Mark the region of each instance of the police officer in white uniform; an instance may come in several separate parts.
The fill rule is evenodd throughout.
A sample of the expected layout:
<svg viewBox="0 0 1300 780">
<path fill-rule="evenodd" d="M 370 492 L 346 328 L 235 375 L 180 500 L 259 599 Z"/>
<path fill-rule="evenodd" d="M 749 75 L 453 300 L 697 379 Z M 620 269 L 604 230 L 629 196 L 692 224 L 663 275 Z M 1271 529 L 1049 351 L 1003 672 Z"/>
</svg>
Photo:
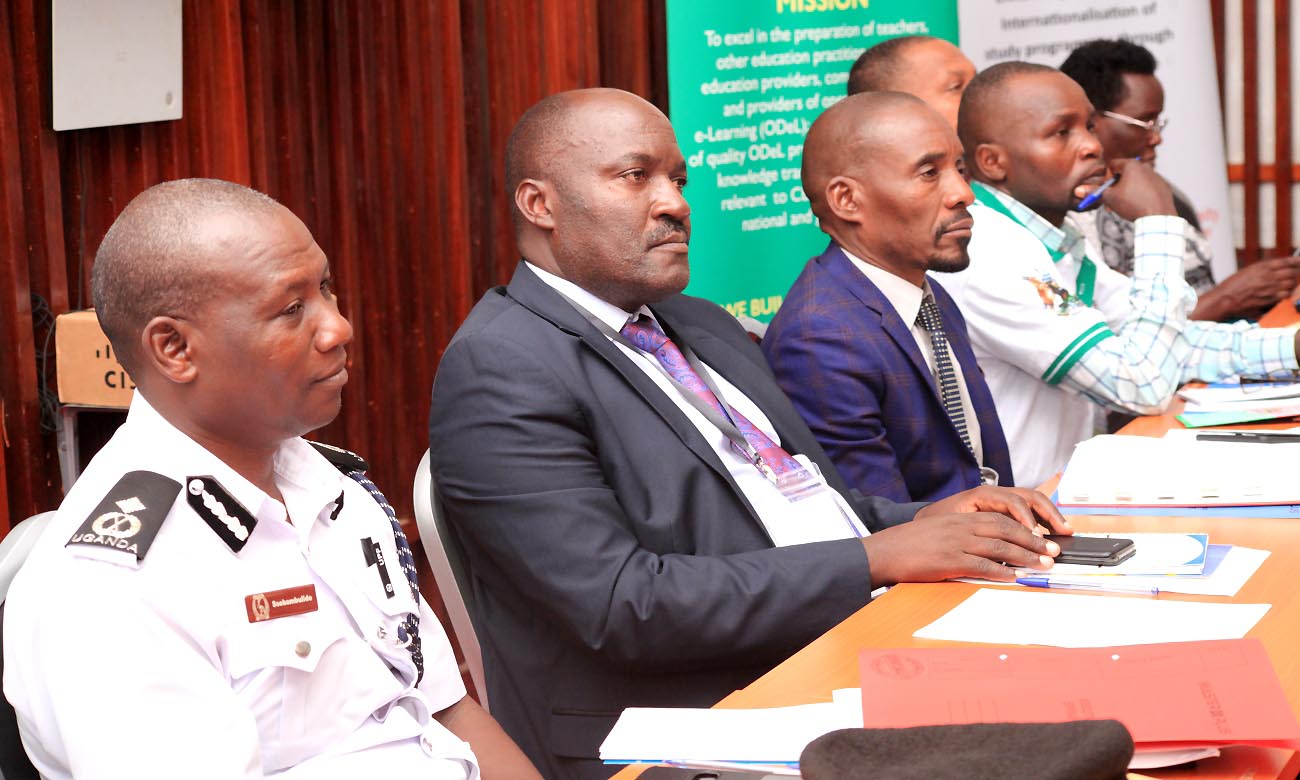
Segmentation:
<svg viewBox="0 0 1300 780">
<path fill-rule="evenodd" d="M 355 778 L 535 778 L 539 774 L 491 718 L 466 695 L 446 634 L 416 590 L 409 548 L 387 506 L 361 475 L 365 465 L 349 453 L 323 454 L 299 436 L 330 422 L 339 411 L 350 331 L 331 291 L 328 262 L 304 225 L 279 203 L 238 185 L 210 180 L 184 180 L 155 186 L 130 203 L 104 239 L 94 266 L 94 295 L 102 325 L 138 388 L 126 422 L 78 480 L 9 592 L 4 625 L 4 692 L 15 707 L 27 754 L 45 778 Z"/>
</svg>

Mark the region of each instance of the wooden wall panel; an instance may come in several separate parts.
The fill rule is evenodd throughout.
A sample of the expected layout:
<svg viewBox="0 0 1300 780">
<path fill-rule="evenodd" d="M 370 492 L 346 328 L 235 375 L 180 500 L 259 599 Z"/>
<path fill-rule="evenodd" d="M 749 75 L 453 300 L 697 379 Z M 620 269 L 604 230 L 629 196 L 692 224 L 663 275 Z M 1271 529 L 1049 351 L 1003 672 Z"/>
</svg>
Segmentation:
<svg viewBox="0 0 1300 780">
<path fill-rule="evenodd" d="M 1277 177 L 1274 183 L 1275 201 L 1275 235 L 1272 246 L 1275 252 L 1289 253 L 1293 242 L 1292 223 L 1293 181 L 1291 175 L 1292 146 L 1291 49 L 1291 0 L 1274 0 L 1274 118 L 1275 160 L 1281 163 L 1275 165 Z"/>
<path fill-rule="evenodd" d="M 42 431 L 32 303 L 32 266 L 45 267 L 44 229 L 31 236 L 32 212 L 39 212 L 50 202 L 42 187 L 40 153 L 46 147 L 32 148 L 22 129 L 33 127 L 32 113 L 40 110 L 32 101 L 33 92 L 23 87 L 24 72 L 32 66 L 30 51 L 37 36 L 32 7 L 24 9 L 15 4 L 0 4 L 0 158 L 3 162 L 0 171 L 0 343 L 0 440 L 7 449 L 4 468 L 7 486 L 6 514 L 20 520 L 50 500 L 53 454 Z"/>
<path fill-rule="evenodd" d="M 114 218 L 131 198 L 157 181 L 188 176 L 220 177 L 252 186 L 280 200 L 303 219 L 332 260 L 345 313 L 356 326 L 343 414 L 319 436 L 363 453 L 400 514 L 411 515 L 410 481 L 426 443 L 427 402 L 437 361 L 456 328 L 485 289 L 506 280 L 517 262 L 501 168 L 504 145 L 514 121 L 535 100 L 562 89 L 611 83 L 665 104 L 662 1 L 546 0 L 508 4 L 477 0 L 386 0 L 374 3 L 267 0 L 184 0 L 184 115 L 182 120 L 54 133 L 49 122 L 49 0 L 15 0 L 0 9 L 0 152 L 6 162 L 0 184 L 0 349 L 0 392 L 8 441 L 3 462 L 5 487 L 0 532 L 25 515 L 57 505 L 60 495 L 53 434 L 41 429 L 39 343 L 44 334 L 33 329 L 32 295 L 56 313 L 91 305 L 89 283 L 95 249 Z"/>
<path fill-rule="evenodd" d="M 1255 0 L 1242 0 L 1243 60 L 1244 89 L 1243 94 L 1244 160 L 1244 249 L 1239 264 L 1252 262 L 1260 258 L 1260 169 L 1258 61 L 1256 55 L 1258 48 L 1258 8 Z"/>
<path fill-rule="evenodd" d="M 1242 195 L 1242 230 L 1238 238 L 1238 261 L 1241 266 L 1265 257 L 1288 253 L 1296 246 L 1294 217 L 1295 187 L 1300 181 L 1300 160 L 1296 159 L 1293 140 L 1294 126 L 1292 121 L 1294 72 L 1292 25 L 1295 11 L 1292 0 L 1234 0 L 1210 0 L 1220 78 L 1220 92 L 1242 95 L 1240 115 L 1225 115 L 1226 126 L 1241 133 L 1242 147 L 1238 159 L 1229 160 L 1228 181 L 1240 187 Z M 1241 18 L 1241 41 L 1235 56 L 1241 57 L 1238 79 L 1233 83 L 1224 82 L 1225 64 L 1225 40 L 1229 13 Z M 1272 94 L 1262 94 L 1261 74 L 1272 76 Z M 1272 46 L 1261 46 L 1261 40 L 1272 38 Z M 1272 136 L 1271 149 L 1261 139 Z M 1261 25 L 1272 30 L 1261 35 Z M 1262 196 L 1271 190 L 1271 200 Z M 1262 159 L 1267 154 L 1273 158 L 1266 162 Z"/>
</svg>

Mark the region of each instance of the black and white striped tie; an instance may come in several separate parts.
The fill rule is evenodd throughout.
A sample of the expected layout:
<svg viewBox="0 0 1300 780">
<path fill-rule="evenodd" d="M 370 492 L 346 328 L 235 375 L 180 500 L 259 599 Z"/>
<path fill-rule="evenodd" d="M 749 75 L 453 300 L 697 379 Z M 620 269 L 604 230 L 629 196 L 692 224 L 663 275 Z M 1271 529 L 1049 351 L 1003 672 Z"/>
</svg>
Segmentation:
<svg viewBox="0 0 1300 780">
<path fill-rule="evenodd" d="M 944 410 L 969 450 L 973 450 L 962 405 L 960 388 L 949 351 L 948 342 L 937 305 L 933 297 L 927 294 L 923 299 L 916 321 L 930 334 L 937 370 L 939 389 Z"/>
</svg>

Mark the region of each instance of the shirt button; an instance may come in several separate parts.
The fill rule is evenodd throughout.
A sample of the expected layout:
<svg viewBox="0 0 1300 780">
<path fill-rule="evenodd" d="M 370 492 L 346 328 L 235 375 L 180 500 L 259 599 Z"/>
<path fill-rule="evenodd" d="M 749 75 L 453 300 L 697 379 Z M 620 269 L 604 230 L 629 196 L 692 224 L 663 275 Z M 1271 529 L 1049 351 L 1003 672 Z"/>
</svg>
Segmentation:
<svg viewBox="0 0 1300 780">
<path fill-rule="evenodd" d="M 311 652 L 311 646 L 309 642 L 305 641 L 299 641 L 295 647 L 295 653 L 301 658 L 305 658 L 309 656 Z"/>
</svg>

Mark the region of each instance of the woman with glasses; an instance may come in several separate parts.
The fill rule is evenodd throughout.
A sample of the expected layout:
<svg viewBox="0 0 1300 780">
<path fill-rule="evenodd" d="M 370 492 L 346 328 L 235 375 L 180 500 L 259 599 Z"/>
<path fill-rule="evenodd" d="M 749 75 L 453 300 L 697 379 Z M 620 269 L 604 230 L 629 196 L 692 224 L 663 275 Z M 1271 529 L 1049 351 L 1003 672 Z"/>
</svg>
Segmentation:
<svg viewBox="0 0 1300 780">
<path fill-rule="evenodd" d="M 1079 83 L 1098 112 L 1095 131 L 1106 159 L 1136 159 L 1154 166 L 1165 128 L 1163 86 L 1155 75 L 1156 61 L 1149 49 L 1126 40 L 1096 40 L 1076 48 L 1059 69 Z M 1296 288 L 1300 257 L 1279 257 L 1252 263 L 1217 285 L 1211 270 L 1211 249 L 1201 230 L 1194 208 L 1186 197 L 1174 187 L 1175 204 L 1179 214 L 1191 224 L 1184 261 L 1184 276 L 1199 297 L 1191 319 L 1228 321 L 1259 316 Z M 1132 270 L 1134 246 L 1134 225 L 1103 206 L 1093 211 L 1072 215 L 1068 218 L 1100 250 L 1107 265 L 1129 275 Z"/>
</svg>

